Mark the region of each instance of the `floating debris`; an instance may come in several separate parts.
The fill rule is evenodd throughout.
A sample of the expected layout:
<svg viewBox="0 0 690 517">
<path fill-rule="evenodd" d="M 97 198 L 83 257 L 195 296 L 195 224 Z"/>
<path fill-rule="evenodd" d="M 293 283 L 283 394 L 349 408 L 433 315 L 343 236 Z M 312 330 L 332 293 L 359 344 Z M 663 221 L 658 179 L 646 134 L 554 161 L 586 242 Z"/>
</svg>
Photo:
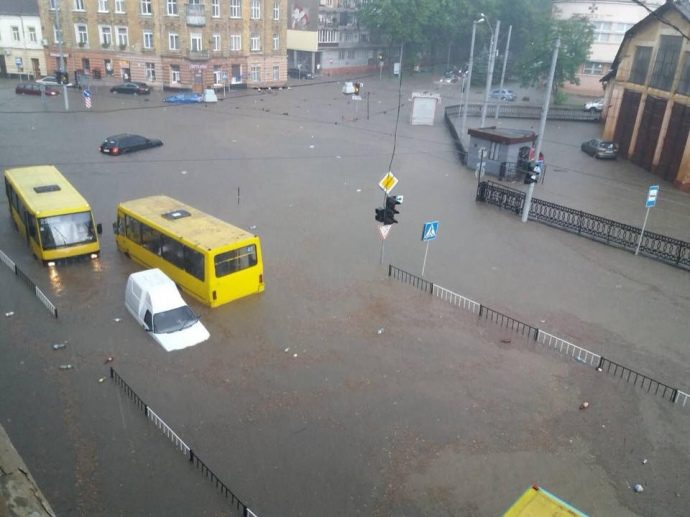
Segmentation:
<svg viewBox="0 0 690 517">
<path fill-rule="evenodd" d="M 66 345 L 65 343 L 55 343 L 57 344 L 52 344 L 52 349 L 54 350 L 58 350 L 63 349 L 67 346 Z"/>
<path fill-rule="evenodd" d="M 106 377 L 102 377 L 98 379 L 98 381 L 99 383 L 103 383 L 106 379 Z"/>
<path fill-rule="evenodd" d="M 580 405 L 580 408 L 581 410 L 586 409 L 589 407 L 589 402 L 585 401 Z"/>
<path fill-rule="evenodd" d="M 74 367 L 70 364 L 63 364 L 59 366 L 59 369 L 64 370 L 69 370 L 73 368 Z"/>
<path fill-rule="evenodd" d="M 10 311 L 5 313 L 5 317 L 11 317 L 15 314 L 14 311 Z"/>
<path fill-rule="evenodd" d="M 641 484 L 637 483 L 639 484 L 635 484 L 633 488 L 634 492 L 639 493 L 643 492 L 644 491 L 644 487 Z"/>
<path fill-rule="evenodd" d="M 500 342 L 506 344 L 508 344 L 512 342 L 512 340 L 510 339 L 501 339 Z"/>
<path fill-rule="evenodd" d="M 105 359 L 104 364 L 112 363 L 111 362 L 115 359 L 111 356 L 109 356 Z"/>
<path fill-rule="evenodd" d="M 121 318 L 117 317 L 112 320 L 117 323 L 121 321 Z"/>
<path fill-rule="evenodd" d="M 384 333 L 384 328 L 380 328 L 377 330 L 377 334 L 380 335 Z"/>
</svg>

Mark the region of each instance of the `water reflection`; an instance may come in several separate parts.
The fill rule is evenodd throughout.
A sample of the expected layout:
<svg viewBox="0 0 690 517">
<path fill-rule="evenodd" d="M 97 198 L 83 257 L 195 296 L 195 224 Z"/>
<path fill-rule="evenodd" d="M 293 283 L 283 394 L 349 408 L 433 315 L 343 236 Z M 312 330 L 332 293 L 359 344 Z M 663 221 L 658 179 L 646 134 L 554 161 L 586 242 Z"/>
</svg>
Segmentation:
<svg viewBox="0 0 690 517">
<path fill-rule="evenodd" d="M 53 291 L 56 295 L 60 295 L 63 292 L 64 288 L 63 280 L 60 275 L 58 268 L 55 266 L 48 266 L 49 274 L 49 279 L 51 287 Z"/>
</svg>

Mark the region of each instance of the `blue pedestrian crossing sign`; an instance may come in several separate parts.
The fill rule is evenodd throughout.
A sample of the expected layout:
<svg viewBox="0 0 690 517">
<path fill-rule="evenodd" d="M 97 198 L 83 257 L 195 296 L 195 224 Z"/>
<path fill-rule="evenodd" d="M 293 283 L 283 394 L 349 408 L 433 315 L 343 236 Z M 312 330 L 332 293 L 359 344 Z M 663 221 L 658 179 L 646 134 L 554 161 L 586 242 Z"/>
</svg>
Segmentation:
<svg viewBox="0 0 690 517">
<path fill-rule="evenodd" d="M 427 241 L 436 240 L 438 232 L 439 221 L 433 221 L 424 223 L 422 235 L 422 241 Z"/>
</svg>

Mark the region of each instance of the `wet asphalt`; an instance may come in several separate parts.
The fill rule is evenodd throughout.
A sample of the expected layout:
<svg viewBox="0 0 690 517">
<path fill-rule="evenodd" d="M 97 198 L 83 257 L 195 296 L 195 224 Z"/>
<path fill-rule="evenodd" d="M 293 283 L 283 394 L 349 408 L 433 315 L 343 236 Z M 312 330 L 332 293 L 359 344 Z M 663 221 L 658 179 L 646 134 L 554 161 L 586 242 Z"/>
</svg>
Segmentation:
<svg viewBox="0 0 690 517">
<path fill-rule="evenodd" d="M 165 106 L 160 92 L 133 98 L 109 95 L 106 87 L 93 87 L 94 108 L 87 113 L 76 91 L 70 91 L 71 112 L 64 114 L 62 99 L 15 97 L 11 81 L 0 83 L 0 166 L 54 163 L 89 201 L 104 230 L 100 260 L 58 268 L 54 274 L 33 260 L 9 221 L 6 198 L 0 199 L 0 246 L 59 307 L 56 321 L 7 268 L 0 270 L 0 419 L 58 515 L 234 515 L 231 505 L 182 456 L 107 376 L 111 365 L 243 501 L 260 516 L 369 515 L 499 515 L 530 485 L 537 482 L 590 515 L 681 515 L 690 504 L 684 481 L 690 450 L 687 434 L 690 412 L 554 354 L 387 277 L 387 263 L 420 275 L 425 249 L 420 237 L 424 221 L 440 220 L 439 238 L 429 246 L 425 278 L 689 392 L 690 276 L 682 270 L 531 222 L 474 201 L 475 177 L 460 165 L 439 115 L 435 127 L 409 125 L 411 91 L 441 90 L 444 106 L 459 103 L 459 92 L 422 76 L 403 81 L 398 137 L 394 138 L 398 81 L 365 77 L 364 100 L 358 103 L 342 95 L 338 81 L 299 81 L 292 89 L 268 93 L 234 92 L 214 106 Z M 140 267 L 117 252 L 110 228 L 118 201 L 165 193 L 261 236 L 265 263 L 266 292 L 213 310 L 190 301 L 212 334 L 208 343 L 168 354 L 139 329 L 122 305 L 126 277 Z M 623 160 L 601 163 L 580 152 L 578 143 L 599 133 L 593 123 L 549 123 L 544 146 L 549 170 L 534 196 L 639 226 L 644 215 L 644 194 L 656 178 Z M 651 230 L 690 241 L 690 197 L 663 183 L 659 201 L 648 223 Z M 394 143 L 392 169 L 400 181 L 394 192 L 406 198 L 383 250 L 373 212 L 383 196 L 377 184 L 389 168 Z M 105 136 L 128 131 L 164 140 L 164 147 L 121 157 L 101 156 L 96 149 Z M 497 122 L 507 127 L 538 127 L 538 122 L 505 120 Z M 629 488 L 638 481 L 647 488 L 641 495 Z M 65 350 L 52 351 L 54 342 L 67 342 Z"/>
</svg>

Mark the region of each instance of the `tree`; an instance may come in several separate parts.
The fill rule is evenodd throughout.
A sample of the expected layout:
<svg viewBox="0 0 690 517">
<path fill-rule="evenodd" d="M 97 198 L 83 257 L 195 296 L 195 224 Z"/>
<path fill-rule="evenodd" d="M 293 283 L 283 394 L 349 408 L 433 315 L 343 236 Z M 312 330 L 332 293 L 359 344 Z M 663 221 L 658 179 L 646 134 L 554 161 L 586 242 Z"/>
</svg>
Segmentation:
<svg viewBox="0 0 690 517">
<path fill-rule="evenodd" d="M 586 61 L 593 41 L 593 28 L 590 22 L 584 18 L 576 18 L 555 21 L 548 17 L 536 21 L 536 25 L 531 29 L 531 38 L 527 38 L 521 54 L 518 59 L 517 74 L 523 85 L 536 85 L 543 84 L 548 77 L 553 49 L 557 37 L 561 38 L 561 43 L 554 78 L 554 92 L 563 86 L 566 81 L 575 84 L 579 84 L 579 80 L 576 75 L 580 65 Z"/>
</svg>

